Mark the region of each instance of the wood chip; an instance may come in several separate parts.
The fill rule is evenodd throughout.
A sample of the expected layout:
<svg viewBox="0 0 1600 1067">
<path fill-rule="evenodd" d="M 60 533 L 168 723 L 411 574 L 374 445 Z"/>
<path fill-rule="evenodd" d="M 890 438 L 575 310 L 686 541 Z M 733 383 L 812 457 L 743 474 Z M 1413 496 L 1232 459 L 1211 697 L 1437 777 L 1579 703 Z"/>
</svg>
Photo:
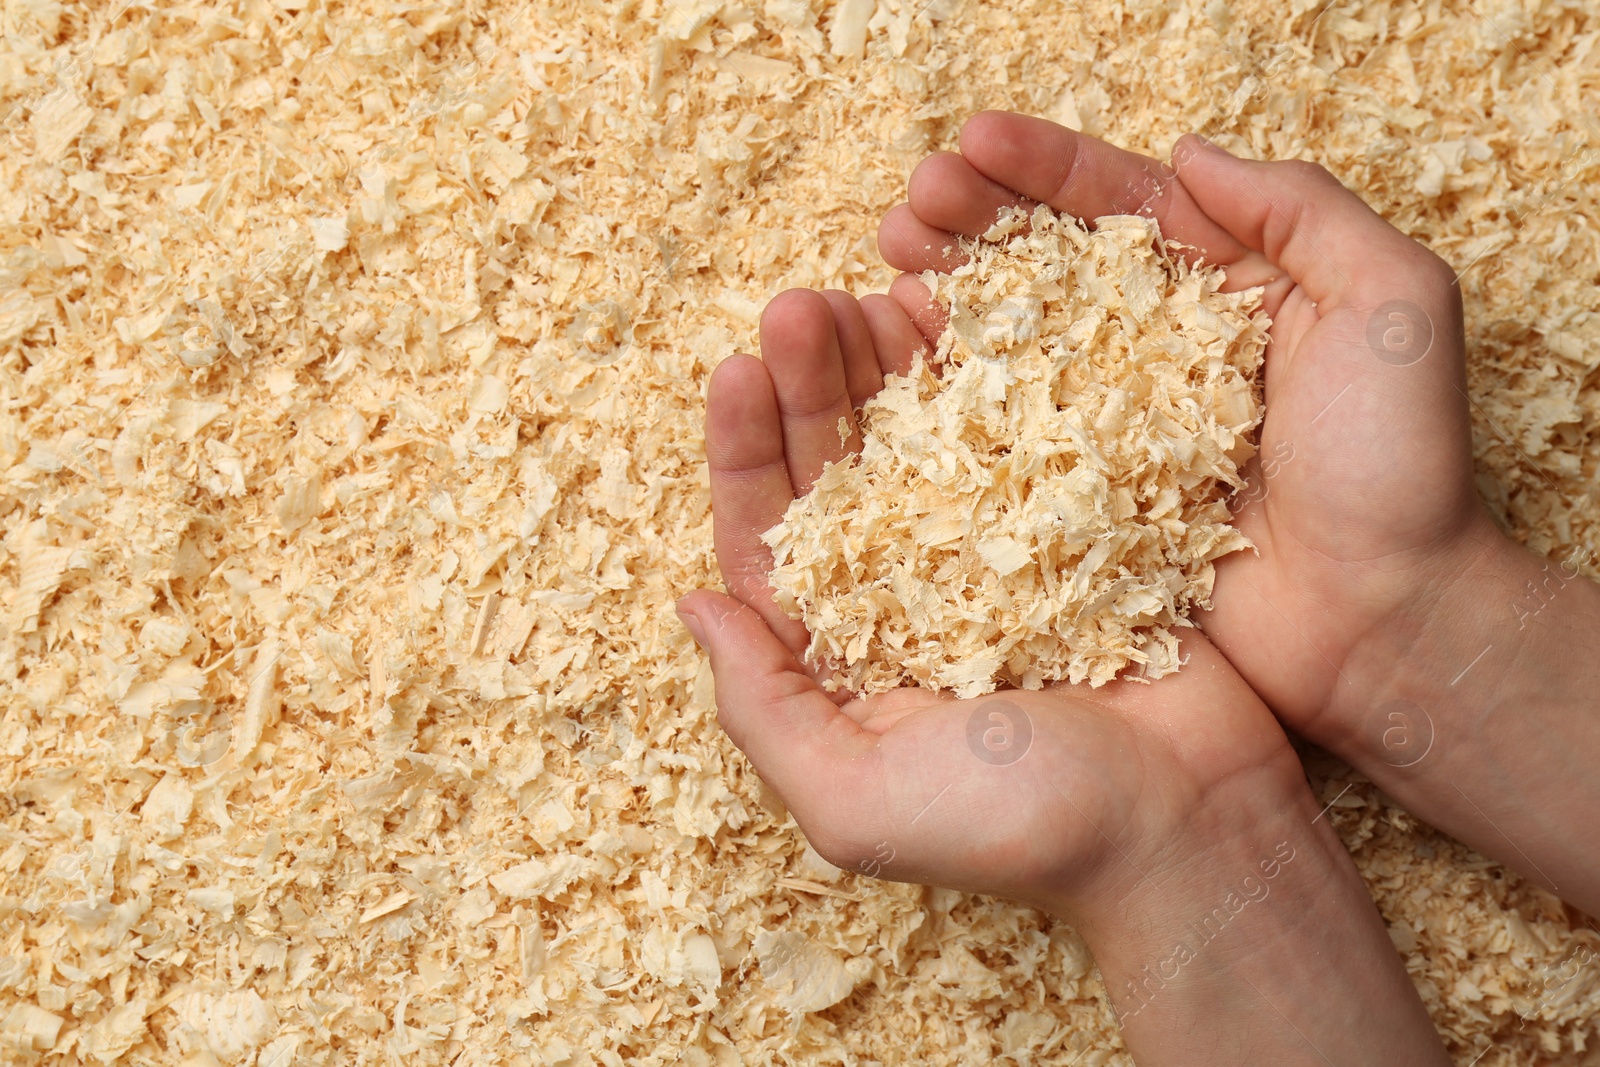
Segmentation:
<svg viewBox="0 0 1600 1067">
<path fill-rule="evenodd" d="M 961 0 L 719 0 L 270 3 L 164 5 L 10 0 L 0 85 L 0 694 L 0 1062 L 467 1065 L 1073 1062 L 1127 1064 L 1088 949 L 1067 925 L 1001 901 L 847 875 L 809 853 L 787 810 L 716 726 L 713 676 L 670 608 L 689 589 L 718 586 L 702 438 L 706 380 L 722 358 L 757 348 L 761 309 L 786 287 L 882 292 L 893 279 L 873 236 L 928 151 L 956 148 L 962 121 L 990 106 L 1051 116 L 1160 159 L 1185 129 L 1255 157 L 1314 157 L 1461 268 L 1479 484 L 1505 528 L 1558 560 L 1600 550 L 1600 329 L 1591 280 L 1600 249 L 1590 201 L 1600 170 L 1587 120 L 1598 24 L 1584 4 L 1393 5 L 1378 17 L 1310 4 L 1006 4 Z M 1331 811 L 1459 1063 L 1583 1062 L 1600 1013 L 1599 941 L 1548 895 L 1430 831 L 1358 783 Z M 971 514 L 929 508 L 908 535 L 1007 589 L 1038 568 L 1026 522 L 975 537 Z M 1057 419 L 1063 450 L 1107 452 L 1150 407 L 1106 376 L 1103 405 Z M 941 579 L 906 572 L 880 589 L 884 616 L 945 611 Z M 1189 505 L 1129 486 L 1105 502 L 1158 529 Z M 989 646 L 953 684 L 985 685 L 1013 668 Z M 1159 616 L 1167 594 L 1127 588 L 1110 603 Z M 1154 285 L 1123 291 L 1129 307 L 1166 315 Z M 1244 399 L 1214 398 L 1219 422 L 1247 422 Z M 1320 770 L 1323 804 L 1346 785 Z M 360 921 L 402 891 L 406 905 Z"/>
<path fill-rule="evenodd" d="M 1091 231 L 1041 205 L 1031 215 L 1013 208 L 979 241 L 962 243 L 970 261 L 950 274 L 923 276 L 950 319 L 933 361 L 889 379 L 859 413 L 864 443 L 860 456 L 832 464 L 763 539 L 774 551 L 772 582 L 779 604 L 811 629 L 810 658 L 836 669 L 835 683 L 871 695 L 909 682 L 973 697 L 1002 684 L 1034 689 L 1058 679 L 1102 685 L 1132 663 L 1150 680 L 1178 669 L 1176 635 L 1192 606 L 1208 606 L 1215 558 L 1249 545 L 1229 524 L 1223 493 L 1242 484 L 1239 467 L 1253 455 L 1252 433 L 1262 416 L 1257 379 L 1269 323 L 1259 311 L 1259 289 L 1223 293 L 1221 270 L 1189 267 L 1167 250 L 1153 221 L 1134 216 L 1101 217 Z"/>
</svg>

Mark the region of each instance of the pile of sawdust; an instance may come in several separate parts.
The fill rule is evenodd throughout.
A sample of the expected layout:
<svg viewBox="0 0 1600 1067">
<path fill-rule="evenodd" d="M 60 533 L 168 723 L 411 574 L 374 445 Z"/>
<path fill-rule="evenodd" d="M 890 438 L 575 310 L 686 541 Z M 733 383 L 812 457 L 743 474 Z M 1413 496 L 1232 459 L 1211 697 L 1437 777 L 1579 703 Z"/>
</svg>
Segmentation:
<svg viewBox="0 0 1600 1067">
<path fill-rule="evenodd" d="M 862 452 L 828 466 L 816 484 L 764 538 L 775 554 L 771 580 L 780 605 L 811 628 L 810 656 L 837 669 L 832 682 L 869 695 L 910 681 L 970 698 L 1004 684 L 1032 689 L 1060 679 L 1101 685 L 1133 662 L 1151 679 L 1178 669 L 1176 626 L 1191 605 L 1208 604 L 1215 558 L 1249 544 L 1230 524 L 1224 491 L 1242 485 L 1238 468 L 1255 453 L 1250 434 L 1262 416 L 1256 377 L 1266 344 L 1267 317 L 1258 314 L 1259 289 L 1222 294 L 1222 270 L 1189 266 L 1168 252 L 1153 221 L 1136 216 L 1101 217 L 1091 231 L 1041 205 L 1031 213 L 1012 208 L 979 240 L 961 242 L 968 262 L 950 273 L 923 276 L 949 318 L 931 365 L 919 359 L 908 376 L 891 376 L 861 410 Z"/>
<path fill-rule="evenodd" d="M 918 162 L 986 106 L 1038 113 L 1158 157 L 1187 129 L 1254 157 L 1314 157 L 1462 269 L 1481 485 L 1509 529 L 1544 552 L 1600 551 L 1600 316 L 1593 313 L 1594 57 L 1600 17 L 1569 0 L 1500 4 L 1060 3 L 1055 0 L 655 0 L 604 5 L 590 0 L 295 0 L 187 5 L 11 0 L 0 53 L 0 632 L 0 1062 L 489 1065 L 858 1063 L 1126 1065 L 1127 1058 L 1085 945 L 1067 925 L 1005 902 L 864 879 L 822 863 L 716 725 L 711 672 L 670 611 L 677 595 L 716 582 L 701 430 L 705 380 L 720 359 L 753 341 L 763 301 L 791 285 L 880 292 L 892 279 L 870 237 Z M 1411 820 L 1336 766 L 1312 775 L 1461 1067 L 1580 1062 L 1596 1045 L 1600 967 L 1570 967 L 1599 942 L 1551 896 Z"/>
</svg>

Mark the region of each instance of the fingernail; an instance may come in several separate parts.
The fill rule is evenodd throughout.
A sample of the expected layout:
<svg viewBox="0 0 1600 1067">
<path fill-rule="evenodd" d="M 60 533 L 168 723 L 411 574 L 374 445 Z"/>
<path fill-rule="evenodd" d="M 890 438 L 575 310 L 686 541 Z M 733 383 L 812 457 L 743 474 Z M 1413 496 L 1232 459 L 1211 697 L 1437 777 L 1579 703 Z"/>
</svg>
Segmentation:
<svg viewBox="0 0 1600 1067">
<path fill-rule="evenodd" d="M 700 648 L 705 649 L 707 646 L 703 624 L 695 615 L 679 610 L 677 614 Z"/>
</svg>

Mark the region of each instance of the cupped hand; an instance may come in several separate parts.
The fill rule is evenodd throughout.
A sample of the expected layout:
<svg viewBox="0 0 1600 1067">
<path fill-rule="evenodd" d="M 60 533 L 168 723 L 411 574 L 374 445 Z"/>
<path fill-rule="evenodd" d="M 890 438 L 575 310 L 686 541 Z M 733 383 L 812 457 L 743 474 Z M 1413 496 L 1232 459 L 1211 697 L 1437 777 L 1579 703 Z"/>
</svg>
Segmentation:
<svg viewBox="0 0 1600 1067">
<path fill-rule="evenodd" d="M 816 668 L 800 662 L 809 635 L 775 605 L 767 581 L 772 556 L 760 538 L 832 461 L 861 446 L 855 409 L 881 387 L 884 373 L 906 369 L 926 344 L 915 323 L 893 299 L 796 290 L 774 299 L 762 317 L 762 359 L 736 355 L 718 366 L 710 382 L 706 430 L 717 557 L 729 593 L 698 591 L 680 601 L 679 612 L 713 663 L 719 720 L 768 784 L 784 799 L 815 848 L 834 864 L 870 875 L 1002 895 L 1072 917 L 1086 926 L 1155 879 L 1181 878 L 1189 859 L 1234 834 L 1261 805 L 1283 809 L 1309 797 L 1297 759 L 1271 713 L 1201 635 L 1184 640 L 1185 668 L 1153 685 L 1123 680 L 1095 690 L 1062 685 L 1038 691 L 1003 691 L 968 701 L 910 687 L 866 699 L 825 693 Z"/>
<path fill-rule="evenodd" d="M 1286 722 L 1314 739 L 1340 746 L 1363 709 L 1360 699 L 1345 700 L 1346 712 L 1329 713 L 1354 649 L 1395 626 L 1396 615 L 1426 611 L 1433 593 L 1477 553 L 1500 540 L 1479 502 L 1472 475 L 1459 291 L 1443 260 L 1394 228 L 1319 166 L 1303 161 L 1244 161 L 1193 135 L 1179 140 L 1169 166 L 1036 118 L 988 111 L 971 119 L 960 135 L 960 151 L 925 159 L 911 178 L 908 202 L 887 214 L 878 234 L 882 255 L 903 272 L 948 268 L 962 259 L 952 235 L 979 235 L 1005 205 L 1041 203 L 1083 219 L 1133 212 L 1156 218 L 1166 238 L 1189 246 L 1184 255 L 1226 268 L 1227 290 L 1260 286 L 1272 324 L 1265 368 L 1266 415 L 1236 522 L 1258 548 L 1219 561 L 1212 609 L 1201 623 L 1207 635 Z M 915 274 L 904 274 L 890 293 L 930 338 L 943 322 Z"/>
</svg>

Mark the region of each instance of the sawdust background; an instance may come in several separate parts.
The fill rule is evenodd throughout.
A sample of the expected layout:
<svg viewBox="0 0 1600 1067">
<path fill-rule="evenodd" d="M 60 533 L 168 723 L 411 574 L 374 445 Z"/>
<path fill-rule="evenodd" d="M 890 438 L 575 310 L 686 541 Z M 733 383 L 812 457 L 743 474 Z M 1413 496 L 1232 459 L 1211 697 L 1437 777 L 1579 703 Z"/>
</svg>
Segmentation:
<svg viewBox="0 0 1600 1067">
<path fill-rule="evenodd" d="M 477 1063 L 989 1062 L 1126 1063 L 1081 941 L 1059 924 L 1002 903 L 831 873 L 803 855 L 800 836 L 713 723 L 709 675 L 670 611 L 674 596 L 713 577 L 699 410 L 708 371 L 752 335 L 761 302 L 787 285 L 880 289 L 889 279 L 871 235 L 917 161 L 982 106 L 1042 113 L 1156 155 L 1197 127 L 1241 152 L 1316 158 L 1463 269 L 1480 485 L 1509 530 L 1552 556 L 1596 549 L 1595 137 L 1596 17 L 1576 1 L 1337 4 L 1319 17 L 1302 3 L 984 3 L 943 0 L 439 4 L 289 0 L 167 5 L 6 0 L 0 59 L 0 700 L 0 1032 L 56 1051 L 50 1062 Z M 1337 823 L 1460 1064 L 1588 1063 L 1600 997 L 1595 944 L 1555 899 L 1409 819 L 1336 764 L 1313 762 Z M 759 930 L 803 933 L 820 968 L 850 963 L 855 992 L 828 1010 L 791 1018 L 751 950 Z M 850 52 L 850 14 L 872 15 L 866 47 Z"/>
</svg>

